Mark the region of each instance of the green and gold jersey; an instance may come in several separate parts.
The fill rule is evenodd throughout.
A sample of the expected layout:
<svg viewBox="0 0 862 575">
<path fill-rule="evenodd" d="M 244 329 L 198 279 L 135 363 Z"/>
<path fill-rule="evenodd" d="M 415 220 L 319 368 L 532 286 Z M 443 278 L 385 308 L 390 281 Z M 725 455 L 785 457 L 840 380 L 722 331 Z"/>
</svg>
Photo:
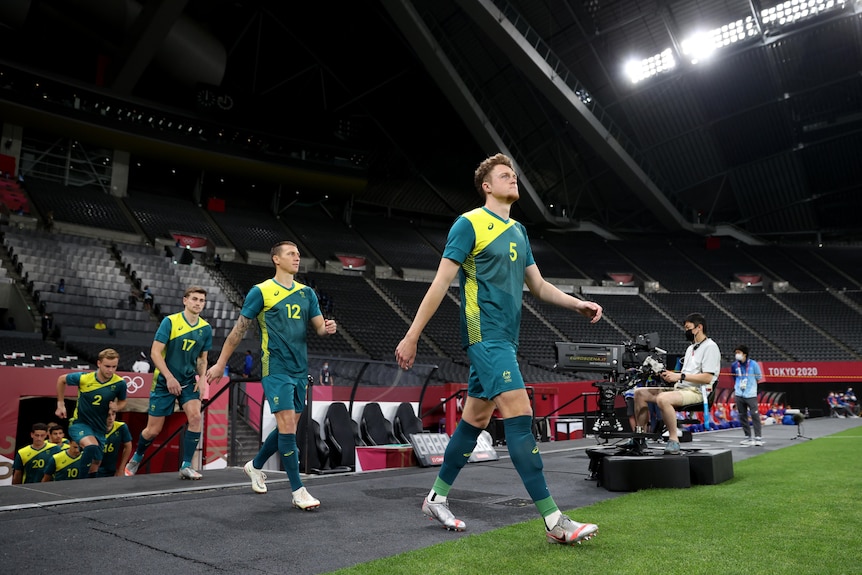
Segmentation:
<svg viewBox="0 0 862 575">
<path fill-rule="evenodd" d="M 298 378 L 304 378 L 308 376 L 307 357 L 307 327 L 310 320 L 321 315 L 318 298 L 313 289 L 295 281 L 290 287 L 282 286 L 273 279 L 269 279 L 253 287 L 247 295 L 241 313 L 244 317 L 257 320 L 260 328 L 261 348 L 261 372 L 263 377 L 273 374 L 285 374 Z"/>
<path fill-rule="evenodd" d="M 518 346 L 525 272 L 526 268 L 535 263 L 526 231 L 522 224 L 513 219 L 504 220 L 483 207 L 475 209 L 460 216 L 450 229 L 443 257 L 459 263 L 461 267 L 459 273 L 461 296 L 461 321 L 462 343 L 465 348 L 477 342 L 494 340 L 509 341 Z"/>
<path fill-rule="evenodd" d="M 165 344 L 162 355 L 170 372 L 179 382 L 183 386 L 190 384 L 194 385 L 196 381 L 198 357 L 204 352 L 209 351 L 212 346 L 212 326 L 200 316 L 193 326 L 186 319 L 182 311 L 165 317 L 162 321 L 154 337 L 155 340 Z M 156 368 L 153 378 L 153 390 L 158 386 L 166 387 L 166 381 L 164 375 Z"/>
<path fill-rule="evenodd" d="M 41 481 L 46 469 L 54 454 L 57 453 L 56 444 L 49 442 L 45 442 L 41 449 L 36 449 L 29 445 L 22 448 L 17 451 L 13 464 L 13 470 L 18 470 L 22 471 L 22 483 L 37 483 Z"/>
<path fill-rule="evenodd" d="M 70 426 L 76 423 L 83 423 L 95 431 L 104 430 L 109 410 L 109 403 L 115 399 L 125 401 L 127 394 L 127 384 L 123 378 L 115 374 L 106 382 L 99 381 L 97 376 L 99 372 L 79 373 L 66 374 L 66 384 L 79 387 L 76 409 L 70 421 Z"/>
</svg>

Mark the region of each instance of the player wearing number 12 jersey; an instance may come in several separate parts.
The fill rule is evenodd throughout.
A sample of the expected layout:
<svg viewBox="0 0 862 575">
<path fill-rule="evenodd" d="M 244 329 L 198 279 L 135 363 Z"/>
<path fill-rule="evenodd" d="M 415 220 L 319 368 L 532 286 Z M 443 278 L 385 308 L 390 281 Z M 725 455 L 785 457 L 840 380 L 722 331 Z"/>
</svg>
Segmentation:
<svg viewBox="0 0 862 575">
<path fill-rule="evenodd" d="M 299 269 L 300 259 L 299 249 L 294 242 L 284 241 L 273 246 L 270 253 L 275 269 L 274 277 L 252 287 L 248 293 L 236 324 L 226 340 L 217 363 L 206 372 L 210 382 L 221 377 L 227 361 L 240 344 L 252 321 L 257 320 L 260 334 L 262 386 L 271 410 L 276 419 L 277 426 L 266 438 L 257 456 L 245 464 L 244 469 L 252 481 L 252 489 L 258 493 L 266 493 L 265 476 L 261 469 L 268 459 L 278 451 L 291 484 L 294 506 L 306 511 L 320 507 L 320 502 L 309 494 L 301 479 L 296 441 L 297 424 L 305 405 L 308 373 L 306 336 L 308 325 L 320 336 L 330 335 L 336 333 L 336 321 L 322 317 L 317 296 L 313 289 L 298 282 L 294 278 Z"/>
</svg>

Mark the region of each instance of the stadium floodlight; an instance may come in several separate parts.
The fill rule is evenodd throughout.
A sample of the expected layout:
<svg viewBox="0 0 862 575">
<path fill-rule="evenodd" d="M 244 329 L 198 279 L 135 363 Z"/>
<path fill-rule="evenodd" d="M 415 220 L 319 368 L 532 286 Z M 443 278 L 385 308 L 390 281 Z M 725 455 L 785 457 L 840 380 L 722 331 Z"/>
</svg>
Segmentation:
<svg viewBox="0 0 862 575">
<path fill-rule="evenodd" d="M 847 0 L 786 0 L 773 7 L 761 10 L 761 18 L 764 26 L 769 25 L 775 27 L 792 24 L 800 20 L 834 9 L 844 9 Z"/>
<path fill-rule="evenodd" d="M 683 54 L 689 57 L 692 63 L 696 64 L 702 60 L 709 58 L 715 52 L 717 45 L 714 32 L 698 32 L 689 37 L 681 42 L 681 46 Z"/>
<path fill-rule="evenodd" d="M 675 68 L 676 62 L 670 47 L 659 54 L 640 60 L 630 60 L 625 66 L 625 73 L 632 83 L 637 83 L 645 79 Z"/>
<path fill-rule="evenodd" d="M 689 58 L 692 64 L 696 64 L 714 54 L 716 50 L 759 35 L 757 24 L 751 15 L 745 18 L 733 21 L 707 32 L 696 33 L 680 43 L 683 55 Z M 844 9 L 847 4 L 856 3 L 862 5 L 862 0 L 786 0 L 771 7 L 762 9 L 760 13 L 762 26 L 773 30 L 828 11 Z M 625 63 L 625 74 L 633 84 L 674 68 L 677 65 L 670 48 L 660 53 L 642 60 L 633 60 Z"/>
</svg>

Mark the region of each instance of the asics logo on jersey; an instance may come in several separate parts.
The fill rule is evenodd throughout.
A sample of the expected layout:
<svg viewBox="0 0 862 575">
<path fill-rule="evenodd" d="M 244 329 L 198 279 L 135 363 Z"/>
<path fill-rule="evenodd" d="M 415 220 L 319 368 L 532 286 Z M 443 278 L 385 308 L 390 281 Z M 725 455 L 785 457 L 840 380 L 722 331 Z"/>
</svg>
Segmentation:
<svg viewBox="0 0 862 575">
<path fill-rule="evenodd" d="M 462 455 L 466 458 L 469 458 L 472 454 L 472 452 L 467 452 L 469 453 L 465 453 Z"/>
<path fill-rule="evenodd" d="M 280 290 L 276 290 L 278 291 L 275 291 L 273 295 L 276 296 L 278 296 L 280 292 Z"/>
<path fill-rule="evenodd" d="M 493 222 L 488 224 L 488 230 L 492 230 L 494 228 L 494 224 Z"/>
<path fill-rule="evenodd" d="M 536 447 L 533 448 L 532 453 L 533 454 L 537 454 L 539 453 L 539 449 L 537 445 Z"/>
</svg>

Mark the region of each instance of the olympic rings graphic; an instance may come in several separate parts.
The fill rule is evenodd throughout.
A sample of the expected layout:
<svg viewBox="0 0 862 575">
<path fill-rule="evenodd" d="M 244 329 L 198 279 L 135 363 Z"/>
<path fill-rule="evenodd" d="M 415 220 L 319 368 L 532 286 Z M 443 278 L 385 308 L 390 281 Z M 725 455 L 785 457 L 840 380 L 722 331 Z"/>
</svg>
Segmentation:
<svg viewBox="0 0 862 575">
<path fill-rule="evenodd" d="M 132 377 L 128 376 L 123 376 L 127 383 L 127 389 L 129 393 L 133 394 L 143 387 L 144 387 L 145 383 L 141 376 L 136 376 Z"/>
</svg>

